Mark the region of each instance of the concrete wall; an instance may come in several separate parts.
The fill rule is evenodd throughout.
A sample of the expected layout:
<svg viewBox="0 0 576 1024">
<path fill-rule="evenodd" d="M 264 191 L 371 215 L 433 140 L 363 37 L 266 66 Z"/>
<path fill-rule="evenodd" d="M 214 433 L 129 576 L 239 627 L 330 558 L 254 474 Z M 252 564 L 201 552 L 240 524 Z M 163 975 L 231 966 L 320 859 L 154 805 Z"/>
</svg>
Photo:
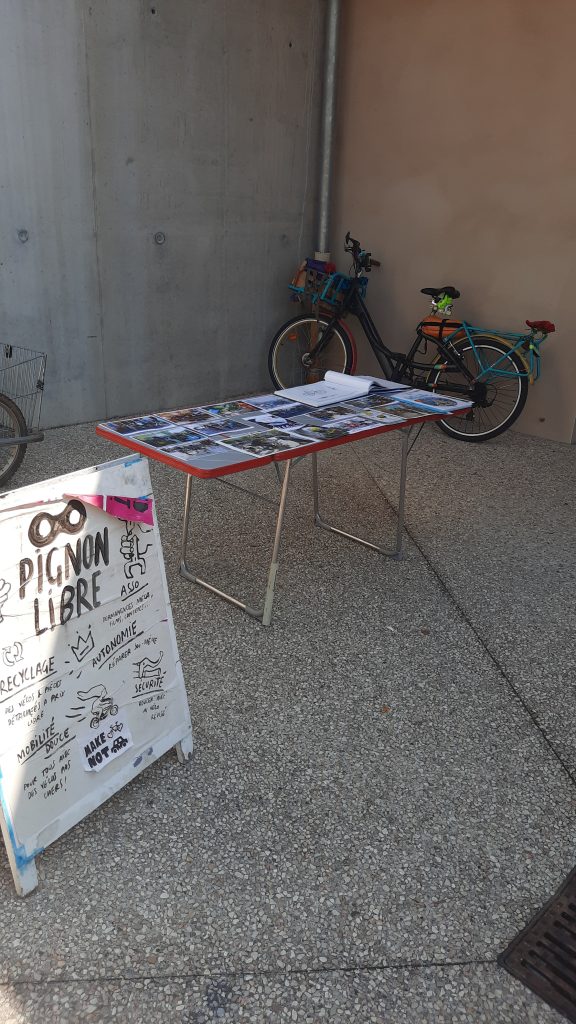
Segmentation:
<svg viewBox="0 0 576 1024">
<path fill-rule="evenodd" d="M 286 285 L 303 253 L 312 247 L 319 87 L 324 0 L 91 0 L 2 0 L 0 67 L 0 339 L 49 352 L 44 423 L 60 424 L 226 396 L 267 385 L 266 354 L 271 335 L 288 310 Z M 17 237 L 22 228 L 30 232 L 27 243 Z M 161 231 L 164 245 L 153 239 Z"/>
<path fill-rule="evenodd" d="M 576 86 L 573 40 L 576 36 L 576 6 L 572 0 L 556 0 L 552 6 L 537 0 L 484 0 L 479 4 L 458 0 L 349 0 L 344 6 L 340 83 L 336 213 L 331 247 L 343 265 L 342 238 L 347 228 L 383 261 L 383 269 L 373 273 L 367 298 L 390 347 L 405 349 L 413 326 L 428 310 L 420 287 L 454 282 L 463 294 L 455 309 L 468 320 L 504 329 L 521 330 L 526 319 L 554 319 L 558 328 L 543 347 L 543 378 L 530 392 L 518 429 L 566 441 L 572 440 L 576 413 L 574 318 L 574 269 L 576 265 L 576 135 L 572 110 Z"/>
</svg>

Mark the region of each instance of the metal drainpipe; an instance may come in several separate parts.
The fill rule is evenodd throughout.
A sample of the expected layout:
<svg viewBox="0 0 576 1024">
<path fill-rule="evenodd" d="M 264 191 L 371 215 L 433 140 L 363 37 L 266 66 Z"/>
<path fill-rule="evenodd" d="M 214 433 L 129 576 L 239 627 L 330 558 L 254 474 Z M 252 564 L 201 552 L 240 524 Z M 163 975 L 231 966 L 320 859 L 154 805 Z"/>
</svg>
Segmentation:
<svg viewBox="0 0 576 1024">
<path fill-rule="evenodd" d="M 339 27 L 341 8 L 341 0 L 328 0 L 326 16 L 324 69 L 320 164 L 318 229 L 318 250 L 315 255 L 317 259 L 329 260 L 330 256 L 328 249 L 328 238 L 330 215 L 335 116 L 336 84 Z"/>
</svg>

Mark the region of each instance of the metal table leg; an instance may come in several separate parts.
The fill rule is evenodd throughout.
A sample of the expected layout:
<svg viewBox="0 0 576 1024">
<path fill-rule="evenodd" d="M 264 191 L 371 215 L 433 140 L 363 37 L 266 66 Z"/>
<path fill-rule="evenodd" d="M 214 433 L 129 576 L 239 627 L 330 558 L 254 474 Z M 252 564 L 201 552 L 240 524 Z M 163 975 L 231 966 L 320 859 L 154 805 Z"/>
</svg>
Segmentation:
<svg viewBox="0 0 576 1024">
<path fill-rule="evenodd" d="M 199 585 L 239 608 L 258 620 L 264 625 L 270 625 L 271 621 L 274 597 L 275 583 L 279 562 L 279 553 L 282 529 L 292 461 L 288 459 L 284 473 L 275 533 L 272 558 L 268 574 L 267 583 L 263 606 L 259 609 L 255 609 L 206 581 L 194 575 L 187 563 L 187 554 L 190 518 L 192 479 L 191 475 L 187 477 L 184 516 L 182 534 L 180 574 L 186 579 Z"/>
<path fill-rule="evenodd" d="M 388 557 L 400 560 L 403 554 L 405 499 L 407 460 L 410 447 L 410 429 L 403 429 L 402 434 L 402 447 L 400 473 L 399 498 L 395 548 L 391 551 L 331 525 L 321 518 L 319 507 L 317 453 L 312 454 L 312 473 L 313 483 L 314 517 L 315 524 L 321 528 L 344 537 Z"/>
</svg>

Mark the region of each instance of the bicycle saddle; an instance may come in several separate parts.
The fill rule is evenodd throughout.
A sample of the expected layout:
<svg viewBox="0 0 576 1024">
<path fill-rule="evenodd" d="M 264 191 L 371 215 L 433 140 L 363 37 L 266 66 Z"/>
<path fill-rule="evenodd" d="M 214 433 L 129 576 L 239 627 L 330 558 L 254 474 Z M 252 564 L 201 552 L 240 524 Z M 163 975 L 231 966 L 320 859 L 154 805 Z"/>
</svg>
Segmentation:
<svg viewBox="0 0 576 1024">
<path fill-rule="evenodd" d="M 526 320 L 526 324 L 531 328 L 537 331 L 540 331 L 547 334 L 555 332 L 555 327 L 554 323 L 546 320 L 540 321 L 530 321 Z"/>
<path fill-rule="evenodd" d="M 421 293 L 431 296 L 435 298 L 443 294 L 448 296 L 451 298 L 456 299 L 460 297 L 460 293 L 454 286 L 444 286 L 438 288 L 432 287 L 422 288 Z"/>
</svg>

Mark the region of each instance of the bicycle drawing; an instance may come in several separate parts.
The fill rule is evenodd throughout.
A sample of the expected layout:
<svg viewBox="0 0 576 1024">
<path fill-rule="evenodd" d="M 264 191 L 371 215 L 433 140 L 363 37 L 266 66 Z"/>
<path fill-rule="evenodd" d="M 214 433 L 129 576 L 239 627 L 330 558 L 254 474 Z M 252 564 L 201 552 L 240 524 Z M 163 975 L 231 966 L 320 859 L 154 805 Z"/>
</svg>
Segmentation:
<svg viewBox="0 0 576 1024">
<path fill-rule="evenodd" d="M 96 728 L 108 717 L 115 717 L 119 711 L 118 706 L 108 694 L 106 688 L 103 684 L 96 684 L 86 691 L 77 691 L 77 697 L 83 704 L 70 708 L 75 714 L 65 716 L 83 721 L 87 714 L 91 714 L 90 723 L 90 728 Z"/>
</svg>

